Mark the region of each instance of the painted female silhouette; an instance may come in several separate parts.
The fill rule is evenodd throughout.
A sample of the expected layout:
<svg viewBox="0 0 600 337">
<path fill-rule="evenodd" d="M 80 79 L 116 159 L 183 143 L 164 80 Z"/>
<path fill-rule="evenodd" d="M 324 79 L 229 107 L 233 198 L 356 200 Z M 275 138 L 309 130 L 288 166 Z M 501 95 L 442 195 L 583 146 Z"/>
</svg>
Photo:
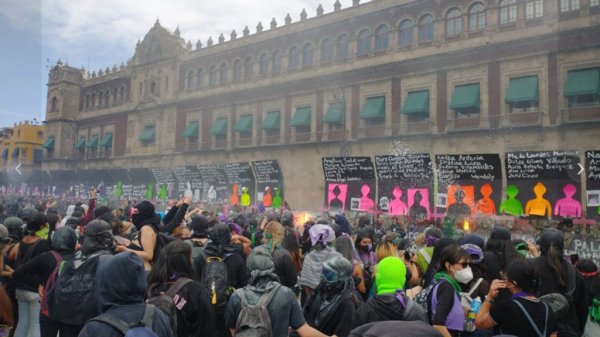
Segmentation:
<svg viewBox="0 0 600 337">
<path fill-rule="evenodd" d="M 210 202 L 214 202 L 216 200 L 217 194 L 216 196 L 216 191 L 214 187 L 215 186 L 210 186 L 208 191 L 207 193 L 207 197 L 209 201 Z"/>
<path fill-rule="evenodd" d="M 560 199 L 556 202 L 554 214 L 563 217 L 580 218 L 582 209 L 580 201 L 574 199 L 573 197 L 577 190 L 573 184 L 568 184 L 563 187 L 563 192 L 565 197 Z"/>
<path fill-rule="evenodd" d="M 363 211 L 369 211 L 374 209 L 375 205 L 375 203 L 373 199 L 369 198 L 370 188 L 368 184 L 363 184 L 361 188 L 361 192 L 362 196 L 360 199 L 360 210 Z"/>
<path fill-rule="evenodd" d="M 146 200 L 152 200 L 152 199 L 154 196 L 154 183 L 148 183 L 146 189 L 146 191 L 145 196 Z"/>
<path fill-rule="evenodd" d="M 501 203 L 499 212 L 502 214 L 507 214 L 515 216 L 520 216 L 524 214 L 522 204 L 519 200 L 515 199 L 519 192 L 519 189 L 514 185 L 508 185 L 506 189 L 507 199 Z"/>
<path fill-rule="evenodd" d="M 268 186 L 265 188 L 265 192 L 263 196 L 263 205 L 266 207 L 272 207 L 272 198 L 270 186 L 269 188 Z"/>
<path fill-rule="evenodd" d="M 392 192 L 394 198 L 389 204 L 389 208 L 388 213 L 392 215 L 406 215 L 408 208 L 406 204 L 401 200 L 402 192 L 402 191 L 399 186 L 395 186 Z"/>
<path fill-rule="evenodd" d="M 528 215 L 541 216 L 545 216 L 550 217 L 552 214 L 552 207 L 549 201 L 543 197 L 547 190 L 544 184 L 539 182 L 534 186 L 533 191 L 536 196 L 536 198 L 528 201 L 526 205 L 525 212 Z"/>
<path fill-rule="evenodd" d="M 332 199 L 330 194 L 329 210 L 335 212 L 342 212 L 344 209 L 344 205 L 343 201 L 339 198 L 339 196 L 341 192 L 339 185 L 337 185 L 330 191 L 334 194 Z"/>
<path fill-rule="evenodd" d="M 427 208 L 421 205 L 421 200 L 422 202 L 423 197 L 420 191 L 416 191 L 414 195 L 414 201 L 409 210 L 409 216 L 414 220 L 419 221 L 427 218 Z"/>
<path fill-rule="evenodd" d="M 465 192 L 459 187 L 454 194 L 456 202 L 450 205 L 448 209 L 448 215 L 456 218 L 460 218 L 469 217 L 471 214 L 471 208 L 467 204 L 463 202 L 465 197 Z"/>
<path fill-rule="evenodd" d="M 484 183 L 480 189 L 481 194 L 483 198 L 477 201 L 476 208 L 477 213 L 487 215 L 496 215 L 496 207 L 494 202 L 491 198 L 491 194 L 493 193 L 493 189 L 490 183 Z"/>
<path fill-rule="evenodd" d="M 281 208 L 282 200 L 281 196 L 281 192 L 279 188 L 276 187 L 274 188 L 275 192 L 275 196 L 273 197 L 273 201 L 272 203 L 274 208 L 277 209 Z"/>
<path fill-rule="evenodd" d="M 238 190 L 238 186 L 237 183 L 233 183 L 232 186 L 232 191 L 230 197 L 230 203 L 233 207 L 234 206 L 239 204 Z"/>
<path fill-rule="evenodd" d="M 243 193 L 241 197 L 241 205 L 245 207 L 246 207 L 250 206 L 251 202 L 251 200 L 250 196 L 248 192 L 248 188 L 247 187 L 243 187 L 242 189 Z"/>
<path fill-rule="evenodd" d="M 162 200 L 166 200 L 168 197 L 167 185 L 165 184 L 161 184 L 159 187 L 159 191 L 157 197 L 157 199 Z"/>
</svg>

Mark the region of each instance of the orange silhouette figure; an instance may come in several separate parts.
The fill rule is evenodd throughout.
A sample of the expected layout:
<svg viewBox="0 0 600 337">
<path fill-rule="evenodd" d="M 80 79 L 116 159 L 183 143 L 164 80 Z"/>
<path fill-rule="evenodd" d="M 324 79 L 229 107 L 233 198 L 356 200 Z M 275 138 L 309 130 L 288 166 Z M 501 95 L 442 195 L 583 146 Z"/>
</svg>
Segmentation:
<svg viewBox="0 0 600 337">
<path fill-rule="evenodd" d="M 493 193 L 493 189 L 490 183 L 484 183 L 480 189 L 481 195 L 482 193 L 483 198 L 477 201 L 476 208 L 477 213 L 487 215 L 496 215 L 496 207 L 494 202 L 491 198 L 491 194 Z"/>
<path fill-rule="evenodd" d="M 545 216 L 550 217 L 552 214 L 552 208 L 551 204 L 548 200 L 543 198 L 543 197 L 547 190 L 544 184 L 539 182 L 534 186 L 533 191 L 536 196 L 536 198 L 528 201 L 526 205 L 525 213 L 528 215 L 541 216 Z"/>
<path fill-rule="evenodd" d="M 232 186 L 232 192 L 230 198 L 230 204 L 233 205 L 238 205 L 239 203 L 238 191 L 238 187 L 237 183 L 234 183 Z"/>
<path fill-rule="evenodd" d="M 265 192 L 263 196 L 263 206 L 266 207 L 271 207 L 272 205 L 272 198 L 271 191 L 270 187 L 266 187 L 265 190 Z"/>
</svg>

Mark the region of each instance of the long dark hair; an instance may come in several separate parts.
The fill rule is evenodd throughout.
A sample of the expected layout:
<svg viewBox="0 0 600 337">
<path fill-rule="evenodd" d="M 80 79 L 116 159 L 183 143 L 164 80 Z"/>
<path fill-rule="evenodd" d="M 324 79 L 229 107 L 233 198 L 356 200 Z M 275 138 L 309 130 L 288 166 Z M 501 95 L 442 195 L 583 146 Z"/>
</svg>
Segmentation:
<svg viewBox="0 0 600 337">
<path fill-rule="evenodd" d="M 191 264 L 191 246 L 183 241 L 181 240 L 175 240 L 170 243 L 160 252 L 158 260 L 154 264 L 148 276 L 148 285 L 158 285 L 174 281 L 182 277 L 193 279 L 195 279 L 195 274 Z"/>
<path fill-rule="evenodd" d="M 556 247 L 553 243 L 551 243 L 546 255 L 546 261 L 548 265 L 553 271 L 557 277 L 559 285 L 565 287 L 566 285 L 565 269 L 564 268 L 565 261 L 561 250 Z"/>
<path fill-rule="evenodd" d="M 534 294 L 537 292 L 539 284 L 539 277 L 538 272 L 535 266 L 533 261 L 529 260 L 521 259 L 512 261 L 506 268 L 506 272 L 508 279 L 514 282 L 518 288 L 528 293 Z"/>
<path fill-rule="evenodd" d="M 468 252 L 464 249 L 460 247 L 456 244 L 450 244 L 443 249 L 440 255 L 440 262 L 437 271 L 444 271 L 448 272 L 446 265 L 445 265 L 447 261 L 451 265 L 458 263 L 461 259 L 470 260 L 470 256 Z"/>
<path fill-rule="evenodd" d="M 424 276 L 424 288 L 430 285 L 433 279 L 434 274 L 438 271 L 440 271 L 441 265 L 440 267 L 441 257 L 442 253 L 445 248 L 451 245 L 457 246 L 456 240 L 449 238 L 442 238 L 436 242 L 433 253 L 431 259 Z"/>
<path fill-rule="evenodd" d="M 500 260 L 500 268 L 504 271 L 511 262 L 515 260 L 525 258 L 520 254 L 519 254 L 510 240 L 492 239 L 490 238 L 486 243 L 486 251 L 492 252 L 497 255 Z"/>
</svg>

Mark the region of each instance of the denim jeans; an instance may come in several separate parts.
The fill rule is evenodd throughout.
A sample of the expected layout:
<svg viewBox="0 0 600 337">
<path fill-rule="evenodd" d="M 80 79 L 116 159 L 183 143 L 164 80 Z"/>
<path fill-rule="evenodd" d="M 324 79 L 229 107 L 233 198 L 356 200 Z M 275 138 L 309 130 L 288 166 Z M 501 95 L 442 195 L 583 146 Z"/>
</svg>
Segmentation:
<svg viewBox="0 0 600 337">
<path fill-rule="evenodd" d="M 18 303 L 19 320 L 15 332 L 14 337 L 40 337 L 39 317 L 40 311 L 39 294 L 36 292 L 31 292 L 26 290 L 18 289 L 16 291 L 16 296 Z"/>
</svg>

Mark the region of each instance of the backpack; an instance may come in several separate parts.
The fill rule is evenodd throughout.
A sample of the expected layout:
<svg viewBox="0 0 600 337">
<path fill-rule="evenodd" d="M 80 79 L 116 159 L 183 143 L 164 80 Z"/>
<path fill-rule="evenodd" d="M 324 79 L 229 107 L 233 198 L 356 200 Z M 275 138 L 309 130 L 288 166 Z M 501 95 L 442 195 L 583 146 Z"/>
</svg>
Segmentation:
<svg viewBox="0 0 600 337">
<path fill-rule="evenodd" d="M 428 308 L 429 308 L 429 296 L 433 290 L 438 284 L 440 282 L 434 282 L 425 288 L 419 293 L 414 297 L 413 301 L 418 304 L 422 306 L 425 311 L 425 312 L 429 312 Z"/>
<path fill-rule="evenodd" d="M 129 323 L 111 314 L 102 314 L 90 320 L 91 321 L 97 321 L 105 323 L 120 331 L 124 337 L 158 337 L 158 335 L 152 330 L 154 314 L 156 309 L 152 304 L 146 304 L 142 320 L 134 323 Z"/>
<path fill-rule="evenodd" d="M 211 299 L 211 303 L 215 309 L 214 313 L 220 314 L 224 313 L 230 293 L 229 287 L 227 266 L 224 262 L 229 255 L 224 255 L 222 258 L 214 256 L 208 256 L 204 253 L 201 253 L 205 259 L 206 263 L 203 269 L 200 283 L 204 285 L 207 289 Z"/>
<path fill-rule="evenodd" d="M 48 293 L 49 315 L 50 319 L 61 323 L 75 325 L 84 325 L 86 321 L 100 314 L 100 307 L 96 292 L 96 272 L 100 259 L 108 253 L 101 253 L 88 256 L 83 259 L 79 257 L 61 264 L 62 266 L 55 283 L 54 288 Z"/>
<path fill-rule="evenodd" d="M 151 286 L 148 292 L 148 297 L 147 303 L 152 305 L 160 309 L 169 318 L 171 327 L 175 336 L 177 332 L 177 308 L 175 303 L 174 298 L 179 291 L 188 283 L 192 282 L 192 280 L 187 278 L 180 278 L 171 285 L 169 287 L 166 292 L 162 292 L 158 295 L 153 297 L 149 297 L 151 293 L 152 295 L 154 286 Z"/>
<path fill-rule="evenodd" d="M 55 251 L 50 251 L 55 260 L 56 264 L 54 268 L 45 283 L 44 286 L 39 288 L 40 302 L 41 307 L 40 312 L 47 317 L 49 316 L 49 305 L 48 294 L 54 289 L 56 280 L 60 269 L 63 263 L 63 259 L 61 255 Z"/>
<path fill-rule="evenodd" d="M 576 285 L 576 272 L 574 267 L 568 266 L 567 269 L 566 292 L 560 292 L 550 293 L 539 297 L 539 301 L 546 303 L 550 307 L 554 314 L 556 319 L 560 321 L 565 320 L 568 316 L 570 308 L 573 303 L 573 296 L 575 291 Z"/>
<path fill-rule="evenodd" d="M 250 305 L 247 301 L 244 289 L 239 289 L 235 292 L 238 296 L 240 298 L 242 307 L 236 322 L 236 332 L 234 337 L 272 337 L 273 335 L 270 315 L 267 308 L 268 305 L 281 285 L 277 284 L 267 293 L 263 294 L 255 305 Z"/>
</svg>

